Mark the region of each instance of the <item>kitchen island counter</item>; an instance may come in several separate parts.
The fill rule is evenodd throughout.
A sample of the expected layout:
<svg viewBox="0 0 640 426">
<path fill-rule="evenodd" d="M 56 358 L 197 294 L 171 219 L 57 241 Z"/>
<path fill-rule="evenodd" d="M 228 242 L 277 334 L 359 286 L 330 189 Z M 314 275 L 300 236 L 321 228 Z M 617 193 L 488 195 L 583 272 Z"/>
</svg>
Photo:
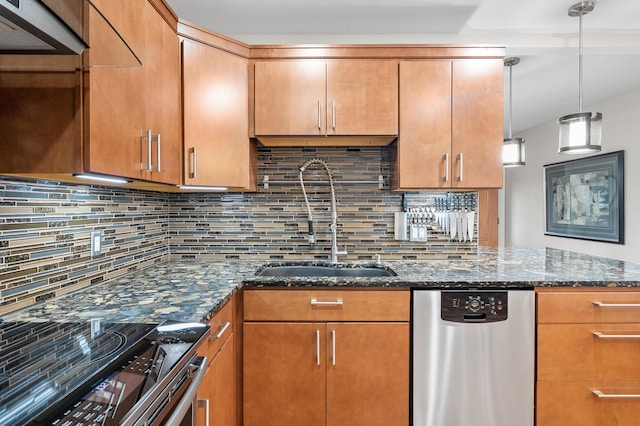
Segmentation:
<svg viewBox="0 0 640 426">
<path fill-rule="evenodd" d="M 155 265 L 57 299 L 51 300 L 4 316 L 3 320 L 40 321 L 80 321 L 98 317 L 106 321 L 121 322 L 160 322 L 168 319 L 206 322 L 221 309 L 238 289 L 264 287 L 308 288 L 322 286 L 346 288 L 360 288 L 364 287 L 406 289 L 413 287 L 446 288 L 469 288 L 574 287 L 614 287 L 623 288 L 640 287 L 640 265 L 632 263 L 549 248 L 479 248 L 477 260 L 434 260 L 420 261 L 406 260 L 386 261 L 382 256 L 382 266 L 392 268 L 398 275 L 394 277 L 261 277 L 254 274 L 264 264 L 276 265 L 291 262 L 255 260 L 175 260 Z M 346 262 L 350 266 L 372 266 L 372 262 Z M 325 262 L 294 262 L 315 264 Z"/>
</svg>

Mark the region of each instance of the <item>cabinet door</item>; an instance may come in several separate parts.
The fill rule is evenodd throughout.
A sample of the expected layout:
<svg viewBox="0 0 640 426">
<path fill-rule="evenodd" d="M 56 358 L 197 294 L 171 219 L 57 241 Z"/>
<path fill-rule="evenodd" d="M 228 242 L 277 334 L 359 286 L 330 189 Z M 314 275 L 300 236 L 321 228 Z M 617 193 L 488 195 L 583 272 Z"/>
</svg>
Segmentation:
<svg viewBox="0 0 640 426">
<path fill-rule="evenodd" d="M 332 135 L 396 135 L 398 131 L 398 61 L 378 60 L 337 60 L 328 62 L 327 67 L 327 134 Z"/>
<path fill-rule="evenodd" d="M 217 185 L 248 188 L 250 178 L 250 147 L 248 135 L 248 72 L 246 59 L 190 40 L 183 40 L 183 54 L 184 146 L 185 170 L 184 183 L 192 185 Z"/>
<path fill-rule="evenodd" d="M 326 65 L 325 61 L 306 60 L 255 62 L 255 98 L 254 102 L 255 114 L 255 135 L 265 135 L 325 135 L 327 114 L 325 107 L 326 101 Z"/>
<path fill-rule="evenodd" d="M 234 343 L 234 328 L 233 324 L 235 312 L 234 308 L 235 302 L 232 298 L 208 323 L 210 327 L 210 333 L 209 337 L 198 350 L 199 355 L 208 357 L 209 364 L 208 369 L 198 391 L 198 410 L 197 414 L 198 420 L 197 425 L 207 424 L 221 426 L 230 426 L 235 425 L 236 415 L 236 377 Z M 206 419 L 207 411 L 209 416 L 208 423 Z"/>
<path fill-rule="evenodd" d="M 327 426 L 334 426 L 372 426 L 405 425 L 409 423 L 409 323 L 327 323 Z"/>
<path fill-rule="evenodd" d="M 85 121 L 84 125 L 85 155 L 85 170 L 93 172 L 109 174 L 137 179 L 141 177 L 141 140 L 140 133 L 145 125 L 145 102 L 144 67 L 112 68 L 93 67 L 85 75 L 85 92 L 89 92 L 84 101 Z M 94 2 L 137 54 L 141 55 L 145 47 L 145 0 L 96 0 Z M 98 26 L 90 26 L 89 44 L 95 49 L 107 48 L 111 40 L 100 33 Z"/>
<path fill-rule="evenodd" d="M 222 346 L 219 352 L 209 359 L 209 364 L 208 369 L 198 391 L 198 403 L 197 424 L 202 426 L 206 424 L 216 426 L 235 426 L 236 422 L 236 401 L 235 372 L 234 341 L 234 337 L 232 334 Z M 206 418 L 207 414 L 209 418 L 207 422 Z"/>
<path fill-rule="evenodd" d="M 498 59 L 453 60 L 452 75 L 452 145 L 453 177 L 452 184 L 454 188 L 502 188 L 503 169 L 502 164 L 504 83 L 503 78 L 503 61 Z"/>
<path fill-rule="evenodd" d="M 424 61 L 404 61 L 400 63 L 400 94 L 399 98 L 400 108 L 399 116 L 400 126 L 397 157 L 397 186 L 401 188 L 450 188 L 452 179 L 451 158 L 451 62 L 447 60 L 428 60 Z"/>
<path fill-rule="evenodd" d="M 243 409 L 245 426 L 273 426 L 292 425 L 325 426 L 325 378 L 326 358 L 323 350 L 325 342 L 325 324 L 317 323 L 245 323 L 243 331 Z"/>
<path fill-rule="evenodd" d="M 151 170 L 143 171 L 143 179 L 170 184 L 179 184 L 181 176 L 182 154 L 180 115 L 180 59 L 179 40 L 174 30 L 168 25 L 151 4 L 147 3 L 145 13 L 145 28 L 146 32 L 144 58 L 145 77 L 144 81 L 145 87 L 144 105 L 146 110 L 146 123 L 145 128 L 151 130 L 152 134 L 160 136 L 160 142 L 152 142 L 151 147 Z M 142 143 L 142 163 L 148 167 L 149 146 Z"/>
</svg>

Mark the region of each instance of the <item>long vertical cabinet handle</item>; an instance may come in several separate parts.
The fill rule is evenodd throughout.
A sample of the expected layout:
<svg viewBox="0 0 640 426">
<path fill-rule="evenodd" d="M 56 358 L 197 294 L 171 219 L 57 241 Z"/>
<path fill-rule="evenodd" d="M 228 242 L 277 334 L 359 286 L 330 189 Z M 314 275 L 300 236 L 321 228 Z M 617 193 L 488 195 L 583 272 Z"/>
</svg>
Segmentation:
<svg viewBox="0 0 640 426">
<path fill-rule="evenodd" d="M 444 159 L 445 169 L 444 182 L 448 182 L 449 178 L 449 155 L 450 154 L 446 153 L 443 158 Z"/>
<path fill-rule="evenodd" d="M 335 366 L 336 364 L 336 331 L 334 330 L 332 330 L 332 365 Z"/>
<path fill-rule="evenodd" d="M 318 120 L 318 130 L 321 131 L 322 124 L 321 123 L 321 102 L 319 99 L 317 102 Z"/>
<path fill-rule="evenodd" d="M 193 178 L 192 179 L 197 177 L 197 154 L 196 147 L 193 147 L 189 149 L 189 154 L 191 157 L 191 170 L 189 173 L 189 178 Z"/>
<path fill-rule="evenodd" d="M 316 358 L 317 364 L 319 367 L 320 363 L 320 330 L 316 330 Z"/>
<path fill-rule="evenodd" d="M 197 399 L 198 403 L 204 403 L 205 407 L 205 426 L 210 426 L 210 402 L 209 398 L 199 398 Z"/>
<path fill-rule="evenodd" d="M 152 171 L 160 172 L 161 170 L 161 136 L 162 135 L 158 134 L 153 138 L 157 143 L 157 166 L 154 171 L 153 169 Z"/>
<path fill-rule="evenodd" d="M 336 125 L 336 103 L 334 98 L 332 101 L 332 128 L 334 131 L 335 133 Z"/>
<path fill-rule="evenodd" d="M 459 153 L 461 154 L 458 154 L 459 164 L 459 174 L 458 181 L 462 182 L 463 180 L 463 153 Z"/>
<path fill-rule="evenodd" d="M 146 147 L 146 163 L 141 163 L 141 170 L 146 171 L 152 171 L 152 134 L 151 130 L 142 130 L 140 135 L 141 141 Z"/>
</svg>

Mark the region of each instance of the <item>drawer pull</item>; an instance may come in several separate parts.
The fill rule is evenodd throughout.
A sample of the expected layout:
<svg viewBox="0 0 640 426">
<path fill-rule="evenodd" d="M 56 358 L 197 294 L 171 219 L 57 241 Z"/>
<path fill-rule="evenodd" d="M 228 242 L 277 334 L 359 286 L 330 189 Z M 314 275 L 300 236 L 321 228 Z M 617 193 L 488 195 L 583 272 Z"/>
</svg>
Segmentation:
<svg viewBox="0 0 640 426">
<path fill-rule="evenodd" d="M 222 327 L 218 333 L 214 335 L 210 335 L 209 339 L 220 339 L 224 334 L 231 324 L 231 322 L 227 322 L 223 323 L 219 323 Z"/>
<path fill-rule="evenodd" d="M 640 339 L 640 335 L 628 334 L 604 334 L 601 332 L 596 331 L 592 334 L 598 338 L 607 339 L 618 339 L 616 338 L 623 339 Z"/>
<path fill-rule="evenodd" d="M 594 301 L 593 304 L 599 307 L 640 307 L 640 303 L 609 303 L 597 301 Z"/>
<path fill-rule="evenodd" d="M 640 394 L 606 394 L 599 390 L 595 389 L 591 392 L 599 398 L 640 398 Z"/>
<path fill-rule="evenodd" d="M 339 306 L 343 305 L 343 301 L 340 297 L 335 301 L 318 301 L 317 299 L 313 298 L 312 298 L 310 302 L 312 306 Z"/>
</svg>

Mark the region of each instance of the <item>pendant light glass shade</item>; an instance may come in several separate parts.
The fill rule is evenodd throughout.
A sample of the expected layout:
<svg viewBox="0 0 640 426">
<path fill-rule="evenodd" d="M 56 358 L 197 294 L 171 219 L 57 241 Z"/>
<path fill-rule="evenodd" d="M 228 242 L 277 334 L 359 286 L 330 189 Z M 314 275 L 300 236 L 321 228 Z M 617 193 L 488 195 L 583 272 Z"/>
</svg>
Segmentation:
<svg viewBox="0 0 640 426">
<path fill-rule="evenodd" d="M 602 114 L 586 112 L 567 115 L 559 118 L 558 123 L 560 124 L 559 143 L 559 153 L 582 154 L 601 151 L 601 134 Z"/>
<path fill-rule="evenodd" d="M 516 65 L 520 62 L 520 59 L 516 57 L 512 57 L 504 59 L 504 65 L 509 67 L 509 101 L 508 138 L 503 139 L 503 167 L 516 167 L 525 165 L 525 140 L 522 138 L 512 138 L 512 67 Z"/>
<path fill-rule="evenodd" d="M 507 139 L 504 139 L 503 146 L 503 167 L 514 167 L 521 166 L 525 165 L 525 140 L 522 138 L 511 138 Z"/>
<path fill-rule="evenodd" d="M 582 1 L 571 6 L 568 11 L 569 16 L 574 17 L 579 17 L 579 112 L 563 116 L 558 119 L 559 126 L 559 143 L 558 152 L 564 154 L 583 154 L 597 152 L 601 151 L 601 135 L 602 113 L 583 112 L 582 51 L 582 16 L 594 10 L 595 5 L 593 1 Z"/>
</svg>

